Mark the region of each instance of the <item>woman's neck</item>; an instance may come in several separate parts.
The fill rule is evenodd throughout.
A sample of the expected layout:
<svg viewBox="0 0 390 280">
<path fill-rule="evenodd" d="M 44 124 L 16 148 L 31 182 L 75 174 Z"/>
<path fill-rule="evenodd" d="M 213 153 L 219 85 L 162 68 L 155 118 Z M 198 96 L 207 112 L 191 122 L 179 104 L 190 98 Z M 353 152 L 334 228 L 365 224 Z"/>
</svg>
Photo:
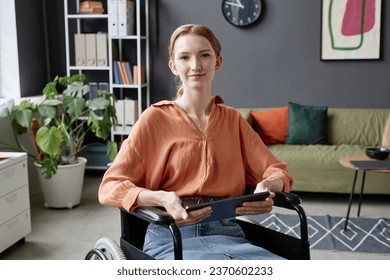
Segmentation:
<svg viewBox="0 0 390 280">
<path fill-rule="evenodd" d="M 206 95 L 200 94 L 199 95 L 189 94 L 184 92 L 183 95 L 176 100 L 176 103 L 180 106 L 189 114 L 199 119 L 202 119 L 208 116 L 210 107 L 210 95 Z"/>
</svg>

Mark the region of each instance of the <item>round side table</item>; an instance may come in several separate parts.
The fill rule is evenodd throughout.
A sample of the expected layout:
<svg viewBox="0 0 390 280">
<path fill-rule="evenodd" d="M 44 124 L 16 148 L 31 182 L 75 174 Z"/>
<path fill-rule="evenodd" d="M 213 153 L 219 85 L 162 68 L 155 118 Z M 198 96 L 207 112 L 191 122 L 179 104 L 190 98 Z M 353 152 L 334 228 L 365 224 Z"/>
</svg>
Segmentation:
<svg viewBox="0 0 390 280">
<path fill-rule="evenodd" d="M 372 159 L 365 155 L 356 155 L 354 156 L 350 156 L 344 157 L 339 160 L 339 163 L 343 166 L 347 168 L 355 170 L 349 201 L 344 230 L 347 230 L 347 228 L 352 201 L 355 190 L 356 182 L 359 170 L 363 171 L 362 178 L 361 188 L 359 198 L 358 212 L 357 215 L 359 218 L 364 188 L 366 172 L 371 172 L 390 173 L 390 159 L 384 160 L 378 160 Z M 356 162 L 356 165 L 352 164 Z M 362 162 L 362 165 L 358 164 Z"/>
</svg>

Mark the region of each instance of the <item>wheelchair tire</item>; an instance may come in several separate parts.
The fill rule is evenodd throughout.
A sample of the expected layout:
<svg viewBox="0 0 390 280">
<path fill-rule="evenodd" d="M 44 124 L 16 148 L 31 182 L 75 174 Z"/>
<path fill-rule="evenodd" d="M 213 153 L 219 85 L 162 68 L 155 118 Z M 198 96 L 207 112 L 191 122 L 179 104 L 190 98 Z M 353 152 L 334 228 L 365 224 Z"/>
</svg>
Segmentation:
<svg viewBox="0 0 390 280">
<path fill-rule="evenodd" d="M 126 258 L 122 250 L 116 241 L 109 237 L 102 237 L 95 243 L 95 247 L 88 253 L 92 256 L 90 256 L 89 260 L 125 260 Z M 102 257 L 102 253 L 104 257 L 103 259 Z"/>
<path fill-rule="evenodd" d="M 85 260 L 108 260 L 105 254 L 99 249 L 93 248 L 87 254 L 85 258 Z"/>
</svg>

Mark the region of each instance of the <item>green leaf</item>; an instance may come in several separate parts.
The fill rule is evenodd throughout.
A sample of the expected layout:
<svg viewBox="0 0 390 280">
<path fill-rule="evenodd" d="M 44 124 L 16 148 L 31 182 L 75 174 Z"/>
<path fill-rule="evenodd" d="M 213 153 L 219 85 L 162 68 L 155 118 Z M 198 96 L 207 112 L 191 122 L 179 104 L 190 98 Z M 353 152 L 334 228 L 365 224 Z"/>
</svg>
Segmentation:
<svg viewBox="0 0 390 280">
<path fill-rule="evenodd" d="M 55 106 L 49 105 L 42 105 L 38 107 L 38 110 L 40 114 L 42 117 L 55 118 L 57 114 L 57 108 Z"/>
<path fill-rule="evenodd" d="M 59 77 L 59 84 L 66 87 L 67 86 L 75 82 L 84 82 L 86 77 L 85 74 L 75 74 L 69 77 L 67 76 L 61 77 Z"/>
<path fill-rule="evenodd" d="M 67 90 L 66 88 L 63 92 L 64 95 L 70 95 L 75 97 L 77 96 L 81 97 L 85 95 L 85 94 L 89 92 L 89 86 L 84 84 L 83 82 L 78 82 L 78 81 L 76 82 L 71 83 L 73 84 L 68 85 Z"/>
<path fill-rule="evenodd" d="M 58 92 L 56 87 L 57 83 L 57 78 L 58 80 L 57 76 L 56 79 L 54 81 L 47 83 L 45 87 L 42 91 L 46 99 L 54 99 Z"/>
<path fill-rule="evenodd" d="M 49 129 L 48 127 L 40 127 L 36 134 L 36 142 L 39 148 L 45 153 L 53 157 L 59 157 L 61 153 L 61 130 L 54 126 Z"/>
<path fill-rule="evenodd" d="M 63 103 L 68 114 L 73 117 L 76 118 L 82 115 L 85 109 L 86 102 L 85 99 L 84 99 L 80 97 L 73 97 L 68 95 L 63 97 Z"/>
<path fill-rule="evenodd" d="M 109 117 L 104 117 L 101 119 L 99 119 L 91 124 L 91 128 L 92 132 L 94 132 L 97 137 L 102 139 L 105 140 L 109 137 L 111 130 L 112 124 Z"/>
<path fill-rule="evenodd" d="M 12 98 L 5 103 L 0 105 L 0 118 L 3 118 L 7 116 L 12 112 L 14 105 L 14 101 Z"/>
<path fill-rule="evenodd" d="M 96 110 L 101 109 L 99 110 L 105 109 L 110 105 L 110 101 L 102 97 L 98 97 L 91 100 L 88 100 L 87 103 L 88 108 L 90 108 L 92 110 Z"/>
<path fill-rule="evenodd" d="M 32 105 L 28 100 L 24 100 L 21 102 L 20 103 L 18 107 L 18 110 L 21 111 L 28 109 L 29 109 L 33 106 Z"/>
<path fill-rule="evenodd" d="M 45 175 L 45 179 L 49 179 L 54 175 L 56 174 L 58 167 L 58 160 L 56 159 L 49 158 L 45 158 L 41 163 L 42 167 L 44 170 L 43 174 Z"/>
<path fill-rule="evenodd" d="M 21 126 L 25 128 L 28 128 L 32 120 L 32 116 L 33 114 L 31 110 L 30 109 L 26 109 L 22 111 L 17 111 L 15 114 L 15 119 L 17 123 Z"/>
<path fill-rule="evenodd" d="M 13 119 L 12 122 L 12 126 L 14 131 L 17 135 L 21 135 L 27 132 L 27 128 L 26 127 L 22 127 L 16 120 L 17 119 Z"/>
<path fill-rule="evenodd" d="M 107 141 L 107 151 L 110 161 L 113 161 L 115 158 L 118 152 L 118 146 L 116 142 L 114 141 L 109 141 L 111 140 Z"/>
<path fill-rule="evenodd" d="M 57 106 L 62 104 L 62 102 L 60 100 L 56 99 L 47 99 L 49 100 L 44 100 L 44 102 L 42 102 L 42 105 L 53 106 Z"/>
</svg>

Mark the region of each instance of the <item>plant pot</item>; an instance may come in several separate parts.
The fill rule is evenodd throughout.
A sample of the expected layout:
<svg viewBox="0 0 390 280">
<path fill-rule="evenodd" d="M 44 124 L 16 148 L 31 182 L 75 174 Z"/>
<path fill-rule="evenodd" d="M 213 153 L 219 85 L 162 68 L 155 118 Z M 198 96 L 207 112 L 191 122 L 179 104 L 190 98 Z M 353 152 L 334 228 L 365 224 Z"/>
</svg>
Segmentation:
<svg viewBox="0 0 390 280">
<path fill-rule="evenodd" d="M 45 179 L 41 165 L 35 162 L 34 163 L 38 171 L 38 179 L 42 190 L 44 201 L 44 206 L 47 208 L 67 208 L 71 209 L 75 206 L 79 204 L 81 200 L 86 162 L 87 162 L 86 158 L 80 157 L 78 159 L 79 162 L 75 164 L 63 165 L 58 166 L 57 173 L 50 179 Z"/>
</svg>

